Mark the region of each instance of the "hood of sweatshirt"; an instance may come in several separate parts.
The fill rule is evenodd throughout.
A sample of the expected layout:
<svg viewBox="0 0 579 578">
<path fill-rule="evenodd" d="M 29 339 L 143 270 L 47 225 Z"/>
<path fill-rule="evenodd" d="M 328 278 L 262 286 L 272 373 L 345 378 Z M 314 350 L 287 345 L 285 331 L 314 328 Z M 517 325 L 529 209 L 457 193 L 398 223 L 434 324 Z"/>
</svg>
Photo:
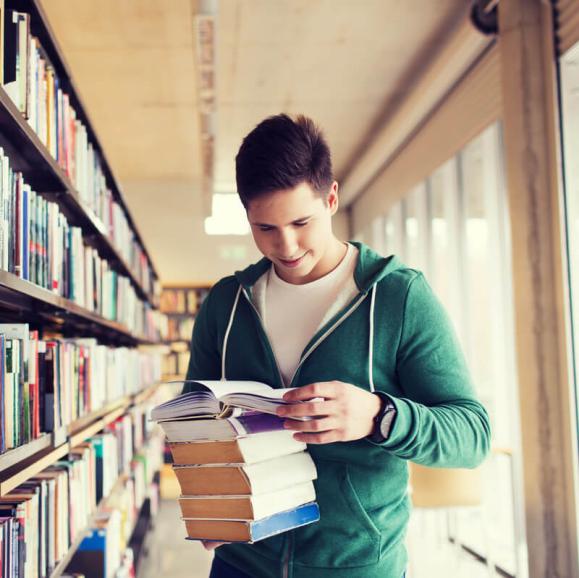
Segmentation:
<svg viewBox="0 0 579 578">
<path fill-rule="evenodd" d="M 393 272 L 397 270 L 405 267 L 399 259 L 395 256 L 383 257 L 364 244 L 357 242 L 349 242 L 359 250 L 357 265 L 354 272 L 354 280 L 360 292 L 367 293 L 371 287 Z M 244 270 L 235 272 L 235 276 L 239 283 L 245 288 L 250 290 L 260 277 L 268 271 L 272 264 L 270 260 L 264 257 L 256 263 L 249 266 Z"/>
</svg>

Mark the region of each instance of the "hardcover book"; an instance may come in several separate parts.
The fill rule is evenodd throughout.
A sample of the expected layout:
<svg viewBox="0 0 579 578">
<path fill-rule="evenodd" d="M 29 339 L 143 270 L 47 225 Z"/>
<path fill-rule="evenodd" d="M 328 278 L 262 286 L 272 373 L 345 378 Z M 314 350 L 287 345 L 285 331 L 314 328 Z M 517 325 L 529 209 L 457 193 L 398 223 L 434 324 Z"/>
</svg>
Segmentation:
<svg viewBox="0 0 579 578">
<path fill-rule="evenodd" d="M 255 495 L 273 491 L 316 479 L 317 473 L 315 465 L 310 455 L 306 451 L 248 465 L 221 464 L 189 465 L 182 466 L 178 465 L 173 467 L 181 488 L 181 493 L 187 495 Z"/>
<path fill-rule="evenodd" d="M 183 519 L 208 519 L 257 520 L 294 508 L 306 503 L 315 501 L 315 490 L 312 480 L 304 483 L 272 492 L 256 495 L 245 495 L 192 496 L 180 495 L 179 502 Z"/>
<path fill-rule="evenodd" d="M 204 464 L 216 463 L 241 464 L 250 464 L 306 450 L 306 443 L 293 439 L 293 432 L 286 430 L 261 434 L 257 434 L 233 440 L 227 440 L 215 441 L 205 440 L 190 442 L 173 442 L 168 444 L 173 457 L 173 463 L 177 465 Z"/>
<path fill-rule="evenodd" d="M 319 509 L 317 503 L 308 503 L 293 509 L 273 515 L 264 519 L 252 521 L 238 520 L 211 520 L 185 519 L 188 539 L 197 539 L 233 542 L 244 542 L 253 543 L 266 538 L 315 522 L 319 520 Z"/>
</svg>

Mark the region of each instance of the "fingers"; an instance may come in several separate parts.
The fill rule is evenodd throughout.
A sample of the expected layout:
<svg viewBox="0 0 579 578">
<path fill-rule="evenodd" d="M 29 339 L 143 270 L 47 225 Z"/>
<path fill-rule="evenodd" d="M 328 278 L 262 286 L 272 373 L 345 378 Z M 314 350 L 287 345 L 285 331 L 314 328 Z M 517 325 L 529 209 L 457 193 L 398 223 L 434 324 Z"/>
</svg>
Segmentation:
<svg viewBox="0 0 579 578">
<path fill-rule="evenodd" d="M 333 399 L 337 397 L 338 393 L 337 389 L 339 384 L 336 382 L 317 382 L 308 385 L 296 388 L 284 394 L 283 399 L 287 401 L 302 401 L 317 398 Z"/>
<path fill-rule="evenodd" d="M 337 410 L 337 403 L 332 401 L 310 401 L 297 404 L 284 406 L 280 406 L 276 411 L 278 416 L 290 418 L 295 418 L 317 416 L 323 416 L 332 415 Z"/>
<path fill-rule="evenodd" d="M 287 420 L 283 423 L 285 428 L 299 432 L 324 432 L 336 429 L 338 429 L 340 425 L 337 419 L 327 417 L 329 418 L 316 419 L 308 421 Z"/>
<path fill-rule="evenodd" d="M 201 542 L 206 550 L 209 551 L 215 550 L 218 547 L 228 543 L 229 542 L 217 541 L 202 540 Z"/>
<path fill-rule="evenodd" d="M 342 438 L 342 434 L 341 430 L 334 429 L 330 431 L 319 433 L 297 433 L 293 436 L 297 441 L 301 441 L 308 444 L 324 444 L 337 442 L 344 441 Z"/>
</svg>

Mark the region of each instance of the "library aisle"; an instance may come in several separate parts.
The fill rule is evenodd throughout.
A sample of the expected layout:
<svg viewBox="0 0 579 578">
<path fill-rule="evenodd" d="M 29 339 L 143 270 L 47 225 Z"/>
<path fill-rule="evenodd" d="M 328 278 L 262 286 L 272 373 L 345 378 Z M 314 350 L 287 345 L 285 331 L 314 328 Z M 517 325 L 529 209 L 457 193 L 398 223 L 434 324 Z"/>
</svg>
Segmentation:
<svg viewBox="0 0 579 578">
<path fill-rule="evenodd" d="M 154 521 L 153 528 L 147 539 L 145 556 L 143 560 L 138 578 L 156 578 L 160 576 L 166 576 L 172 578 L 208 578 L 213 554 L 204 550 L 200 543 L 184 540 L 185 531 L 180 521 L 180 514 L 178 504 L 175 499 L 163 499 L 160 503 L 159 513 Z"/>
</svg>

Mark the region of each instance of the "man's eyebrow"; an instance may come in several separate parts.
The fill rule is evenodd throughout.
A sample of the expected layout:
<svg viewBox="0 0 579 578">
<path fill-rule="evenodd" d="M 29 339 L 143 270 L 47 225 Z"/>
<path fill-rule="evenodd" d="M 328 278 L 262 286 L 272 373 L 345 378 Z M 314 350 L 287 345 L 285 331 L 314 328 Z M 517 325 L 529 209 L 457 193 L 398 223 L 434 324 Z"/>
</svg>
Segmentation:
<svg viewBox="0 0 579 578">
<path fill-rule="evenodd" d="M 290 223 L 288 224 L 294 224 L 310 219 L 314 215 L 309 215 L 294 220 Z M 256 226 L 260 226 L 267 227 L 276 228 L 276 226 L 271 224 L 253 221 L 251 223 Z"/>
</svg>

